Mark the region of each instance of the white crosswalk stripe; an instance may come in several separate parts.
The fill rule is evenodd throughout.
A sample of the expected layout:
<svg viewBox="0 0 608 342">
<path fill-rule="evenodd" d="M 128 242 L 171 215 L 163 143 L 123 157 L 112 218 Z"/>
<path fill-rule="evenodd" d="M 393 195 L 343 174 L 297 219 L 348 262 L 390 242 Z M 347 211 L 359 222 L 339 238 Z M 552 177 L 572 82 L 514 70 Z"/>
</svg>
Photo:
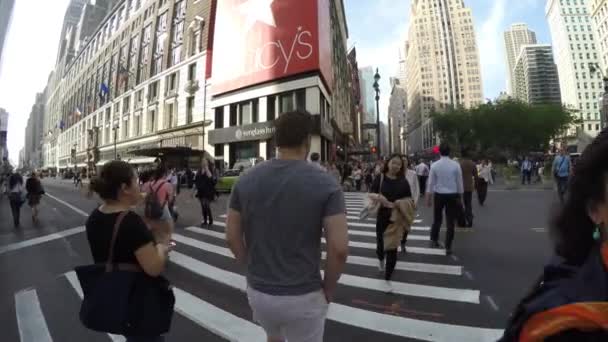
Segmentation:
<svg viewBox="0 0 608 342">
<path fill-rule="evenodd" d="M 375 219 L 359 220 L 358 211 L 348 216 L 350 254 L 347 259 L 348 266 L 339 281 L 338 293 L 341 289 L 348 293 L 357 292 L 361 298 L 394 295 L 395 301 L 425 303 L 429 301 L 462 306 L 463 310 L 478 310 L 487 303 L 480 301 L 481 294 L 464 275 L 465 270 L 452 259 L 445 257 L 445 249 L 427 248 L 430 228 L 423 219 L 417 219 L 408 237 L 407 255 L 400 257 L 395 268 L 394 280 L 389 285 L 377 271 L 379 261 L 374 257 L 370 257 L 376 249 Z M 425 316 L 395 315 L 390 311 L 363 305 L 354 300 L 348 301 L 344 300 L 330 305 L 328 319 L 348 327 L 378 333 L 378 340 L 382 340 L 382 334 L 427 341 L 494 341 L 502 335 L 502 330 L 465 324 L 463 318 L 447 316 L 439 320 L 425 320 Z M 173 238 L 178 244 L 169 257 L 171 265 L 168 272 L 186 273 L 205 280 L 204 284 L 214 284 L 241 296 L 245 296 L 247 281 L 240 267 L 225 267 L 234 263 L 234 256 L 226 246 L 224 229 L 226 222 L 216 221 L 212 229 L 195 227 L 177 228 Z M 249 342 L 266 341 L 266 333 L 241 308 L 237 310 L 225 301 L 201 294 L 201 289 L 190 289 L 181 282 L 174 289 L 176 299 L 174 320 L 179 319 L 199 327 L 224 340 Z M 36 289 L 26 289 L 15 293 L 15 306 L 21 342 L 53 342 L 53 327 L 45 317 Z M 71 236 L 83 232 L 82 226 L 64 231 L 0 248 L 0 255 L 31 246 Z M 61 284 L 72 288 L 80 299 L 83 295 L 76 274 L 72 271 L 64 274 L 66 281 Z M 365 193 L 345 193 L 347 207 L 358 208 L 363 206 Z M 125 337 L 108 334 L 108 338 L 114 342 L 125 342 Z M 66 305 L 67 314 L 79 315 L 74 305 Z M 424 262 L 413 262 L 409 256 Z M 326 253 L 322 251 L 322 258 L 326 259 Z"/>
</svg>

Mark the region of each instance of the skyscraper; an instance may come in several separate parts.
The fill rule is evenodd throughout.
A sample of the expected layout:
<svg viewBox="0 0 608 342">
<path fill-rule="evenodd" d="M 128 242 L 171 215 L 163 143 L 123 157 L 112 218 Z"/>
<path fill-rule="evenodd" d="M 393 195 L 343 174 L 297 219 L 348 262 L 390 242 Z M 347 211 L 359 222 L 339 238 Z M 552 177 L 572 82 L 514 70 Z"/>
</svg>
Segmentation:
<svg viewBox="0 0 608 342">
<path fill-rule="evenodd" d="M 600 59 L 596 42 L 596 37 L 591 26 L 591 17 L 589 13 L 586 0 L 570 1 L 548 0 L 546 6 L 546 17 L 548 21 L 554 49 L 559 78 L 562 102 L 567 106 L 578 111 L 579 118 L 583 120 L 577 130 L 571 129 L 570 136 L 576 134 L 578 138 L 576 142 L 570 142 L 577 144 L 580 151 L 584 147 L 591 137 L 595 137 L 599 133 L 600 127 L 600 120 L 599 97 L 603 88 L 601 76 L 596 72 L 591 72 L 589 66 L 598 63 Z"/>
<path fill-rule="evenodd" d="M 2 64 L 2 58 L 3 48 L 6 36 L 8 32 L 9 26 L 11 20 L 12 12 L 14 4 L 14 0 L 0 0 L 0 69 Z"/>
<path fill-rule="evenodd" d="M 535 31 L 530 31 L 525 23 L 516 23 L 511 25 L 510 29 L 504 32 L 504 36 L 507 64 L 507 89 L 509 95 L 514 95 L 515 91 L 514 82 L 515 77 L 514 72 L 515 65 L 520 52 L 520 47 L 523 45 L 536 44 L 537 42 Z"/>
<path fill-rule="evenodd" d="M 522 45 L 513 70 L 513 85 L 514 97 L 532 104 L 545 104 L 550 103 L 557 104 L 561 104 L 558 73 L 554 60 L 551 46 L 546 44 Z"/>
<path fill-rule="evenodd" d="M 608 77 L 608 0 L 592 0 L 588 2 L 588 7 L 590 12 L 592 24 L 597 41 L 600 57 L 600 62 L 601 74 Z M 604 91 L 600 112 L 601 123 L 600 128 L 605 127 L 608 120 L 608 95 L 606 91 Z"/>
<path fill-rule="evenodd" d="M 466 7 L 463 0 L 413 0 L 412 4 L 406 49 L 406 72 L 407 82 L 406 87 L 408 107 L 408 126 L 407 139 L 410 152 L 415 152 L 432 147 L 436 142 L 429 114 L 434 111 L 444 111 L 457 106 L 474 107 L 482 102 L 483 97 L 479 58 L 471 9 Z"/>
</svg>

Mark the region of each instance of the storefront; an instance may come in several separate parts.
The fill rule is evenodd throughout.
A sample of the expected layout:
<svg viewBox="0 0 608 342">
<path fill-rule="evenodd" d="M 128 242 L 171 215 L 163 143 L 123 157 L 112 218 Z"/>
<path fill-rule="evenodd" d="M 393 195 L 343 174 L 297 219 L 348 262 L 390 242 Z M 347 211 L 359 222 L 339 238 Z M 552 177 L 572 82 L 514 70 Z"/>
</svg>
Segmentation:
<svg viewBox="0 0 608 342">
<path fill-rule="evenodd" d="M 224 161 L 229 169 L 233 168 L 234 164 L 240 161 L 262 158 L 267 159 L 270 154 L 274 158 L 274 153 L 268 150 L 269 145 L 274 150 L 272 140 L 275 129 L 274 126 L 274 120 L 246 125 L 215 129 L 209 132 L 208 143 L 214 146 L 215 152 L 215 157 Z"/>
</svg>

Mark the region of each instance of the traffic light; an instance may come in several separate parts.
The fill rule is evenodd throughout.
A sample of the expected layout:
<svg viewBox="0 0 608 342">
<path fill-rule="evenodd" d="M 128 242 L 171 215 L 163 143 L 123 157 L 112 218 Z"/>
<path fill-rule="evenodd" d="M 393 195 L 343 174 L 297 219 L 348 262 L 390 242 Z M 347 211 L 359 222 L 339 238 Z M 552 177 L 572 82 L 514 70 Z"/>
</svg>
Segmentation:
<svg viewBox="0 0 608 342">
<path fill-rule="evenodd" d="M 371 147 L 371 152 L 372 154 L 376 154 L 377 152 L 377 148 L 374 146 Z"/>
</svg>

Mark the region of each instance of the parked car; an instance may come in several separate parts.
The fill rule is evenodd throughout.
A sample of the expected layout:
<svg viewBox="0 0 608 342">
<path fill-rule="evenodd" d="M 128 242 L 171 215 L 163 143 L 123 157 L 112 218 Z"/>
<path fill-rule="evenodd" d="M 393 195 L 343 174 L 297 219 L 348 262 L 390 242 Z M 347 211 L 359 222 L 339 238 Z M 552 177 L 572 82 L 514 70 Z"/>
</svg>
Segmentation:
<svg viewBox="0 0 608 342">
<path fill-rule="evenodd" d="M 234 185 L 240 176 L 241 170 L 237 169 L 232 169 L 230 170 L 226 170 L 219 178 L 216 186 L 216 190 L 221 193 L 230 193 Z"/>
</svg>

